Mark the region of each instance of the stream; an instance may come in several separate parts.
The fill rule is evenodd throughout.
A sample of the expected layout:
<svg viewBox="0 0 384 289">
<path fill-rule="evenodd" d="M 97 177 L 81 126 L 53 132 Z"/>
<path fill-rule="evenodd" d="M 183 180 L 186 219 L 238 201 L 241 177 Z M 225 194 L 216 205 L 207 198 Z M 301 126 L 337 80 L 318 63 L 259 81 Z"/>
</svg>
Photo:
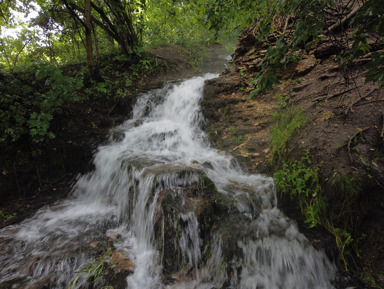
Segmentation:
<svg viewBox="0 0 384 289">
<path fill-rule="evenodd" d="M 333 288 L 332 282 L 337 270 L 323 252 L 314 249 L 304 235 L 299 232 L 295 222 L 286 217 L 278 208 L 273 179 L 262 175 L 251 175 L 244 172 L 232 157 L 211 147 L 207 136 L 201 128 L 204 121 L 200 106 L 205 81 L 217 77 L 216 73 L 204 75 L 169 84 L 141 95 L 134 107 L 131 119 L 111 130 L 108 143 L 99 147 L 94 156 L 94 170 L 78 177 L 69 198 L 41 209 L 32 217 L 18 224 L 9 226 L 0 230 L 0 288 L 113 288 L 148 289 L 227 288 L 254 289 Z"/>
</svg>

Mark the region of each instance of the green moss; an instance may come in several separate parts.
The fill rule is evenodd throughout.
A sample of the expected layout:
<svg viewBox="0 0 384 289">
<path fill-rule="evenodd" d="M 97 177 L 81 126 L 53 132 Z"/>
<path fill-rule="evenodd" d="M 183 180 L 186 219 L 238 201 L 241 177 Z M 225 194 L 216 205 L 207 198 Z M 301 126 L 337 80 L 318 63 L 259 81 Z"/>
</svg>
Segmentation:
<svg viewBox="0 0 384 289">
<path fill-rule="evenodd" d="M 289 107 L 279 112 L 275 112 L 273 116 L 274 128 L 273 126 L 271 137 L 271 146 L 272 162 L 276 164 L 281 164 L 286 157 L 288 145 L 288 143 L 294 133 L 295 133 L 306 124 L 307 120 L 305 113 L 303 109 L 297 109 L 294 107 Z"/>
</svg>

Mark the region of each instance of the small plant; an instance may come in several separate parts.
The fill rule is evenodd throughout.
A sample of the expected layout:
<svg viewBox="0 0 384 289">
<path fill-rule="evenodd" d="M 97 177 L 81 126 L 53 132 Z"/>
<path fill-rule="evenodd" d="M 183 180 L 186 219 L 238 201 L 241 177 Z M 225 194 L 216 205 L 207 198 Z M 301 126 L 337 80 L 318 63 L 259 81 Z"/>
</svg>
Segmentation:
<svg viewBox="0 0 384 289">
<path fill-rule="evenodd" d="M 246 137 L 242 136 L 238 136 L 237 134 L 237 136 L 233 136 L 232 139 L 233 143 L 237 145 L 239 145 L 245 142 L 246 141 Z"/>
<path fill-rule="evenodd" d="M 17 214 L 15 213 L 10 214 L 6 213 L 1 210 L 0 211 L 0 220 L 7 221 L 5 222 L 10 221 L 16 218 L 17 216 Z"/>
<path fill-rule="evenodd" d="M 290 198 L 298 201 L 301 211 L 306 218 L 305 222 L 311 227 L 314 227 L 320 224 L 327 207 L 325 198 L 322 196 L 320 184 L 319 183 L 318 168 L 311 168 L 311 161 L 309 156 L 309 152 L 308 150 L 301 160 L 288 164 L 284 164 L 282 170 L 278 171 L 273 175 L 278 189 L 283 194 L 289 194 Z"/>
<path fill-rule="evenodd" d="M 153 68 L 152 66 L 152 62 L 151 59 L 148 58 L 144 58 L 139 61 L 141 68 L 145 70 L 147 72 L 151 72 Z"/>
<path fill-rule="evenodd" d="M 110 257 L 111 255 L 111 249 L 109 248 L 106 252 L 98 257 L 92 262 L 80 270 L 77 276 L 71 281 L 69 287 L 66 289 L 70 289 L 79 288 L 79 284 L 81 288 L 83 288 L 79 282 L 84 283 L 88 282 L 88 280 L 90 280 L 95 284 L 103 275 L 104 268 L 106 259 Z M 107 288 L 110 286 L 105 286 L 102 288 Z"/>
<path fill-rule="evenodd" d="M 288 94 L 279 94 L 275 95 L 276 100 L 277 98 L 278 103 L 278 107 L 281 108 L 287 108 L 291 103 L 290 99 L 290 95 Z"/>
<path fill-rule="evenodd" d="M 247 69 L 243 68 L 241 69 L 240 69 L 239 73 L 242 78 L 248 78 L 248 76 L 246 72 L 246 70 Z"/>
<path fill-rule="evenodd" d="M 272 89 L 273 85 L 276 83 L 280 83 L 274 70 L 270 68 L 265 71 L 260 73 L 256 77 L 252 78 L 249 84 L 251 86 L 255 86 L 256 88 L 250 92 L 249 97 L 249 99 L 254 99 L 258 94 L 263 93 L 267 90 Z"/>
<path fill-rule="evenodd" d="M 294 81 L 294 85 L 297 85 L 301 83 L 302 82 L 302 78 L 298 78 Z"/>
<path fill-rule="evenodd" d="M 229 106 L 225 106 L 222 110 L 222 112 L 221 119 L 224 120 L 229 121 L 230 119 L 230 110 Z"/>
</svg>

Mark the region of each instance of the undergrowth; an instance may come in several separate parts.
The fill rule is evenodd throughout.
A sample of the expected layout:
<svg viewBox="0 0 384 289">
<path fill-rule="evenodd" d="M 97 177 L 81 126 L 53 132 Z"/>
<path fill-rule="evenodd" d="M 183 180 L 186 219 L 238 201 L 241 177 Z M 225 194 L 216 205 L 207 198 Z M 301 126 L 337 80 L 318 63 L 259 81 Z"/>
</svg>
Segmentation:
<svg viewBox="0 0 384 289">
<path fill-rule="evenodd" d="M 334 238 L 339 254 L 340 263 L 346 271 L 355 271 L 359 266 L 359 258 L 362 244 L 367 237 L 361 233 L 360 222 L 355 213 L 362 191 L 362 183 L 355 179 L 344 175 L 335 171 L 331 181 L 331 193 L 326 197 L 321 185 L 318 167 L 313 167 L 308 149 L 301 158 L 292 162 L 287 162 L 288 144 L 293 135 L 298 132 L 306 124 L 307 120 L 304 110 L 297 109 L 291 104 L 289 95 L 276 95 L 278 105 L 273 116 L 274 126 L 272 130 L 271 143 L 272 162 L 275 167 L 280 169 L 273 173 L 277 189 L 283 195 L 287 195 L 297 204 L 305 218 L 305 222 L 309 228 L 322 227 L 328 231 Z"/>
<path fill-rule="evenodd" d="M 341 265 L 347 271 L 351 271 L 356 273 L 359 267 L 359 260 L 361 253 L 361 248 L 367 237 L 361 230 L 360 221 L 356 215 L 355 210 L 362 192 L 362 184 L 357 180 L 335 172 L 332 181 L 332 200 L 326 197 L 321 186 L 317 167 L 313 167 L 308 149 L 301 159 L 291 162 L 283 164 L 281 169 L 274 173 L 274 177 L 277 189 L 282 194 L 288 195 L 300 208 L 301 212 L 305 218 L 305 222 L 309 228 L 322 227 L 328 231 L 334 238 L 338 251 L 338 257 Z"/>
<path fill-rule="evenodd" d="M 302 213 L 306 218 L 305 222 L 311 227 L 314 227 L 322 223 L 322 219 L 326 212 L 327 208 L 327 202 L 321 191 L 320 182 L 319 184 L 318 168 L 311 168 L 311 161 L 309 156 L 309 152 L 308 150 L 300 160 L 290 163 L 285 163 L 280 171 L 275 172 L 274 177 L 278 190 L 283 194 L 288 194 L 290 198 L 298 201 Z"/>
</svg>

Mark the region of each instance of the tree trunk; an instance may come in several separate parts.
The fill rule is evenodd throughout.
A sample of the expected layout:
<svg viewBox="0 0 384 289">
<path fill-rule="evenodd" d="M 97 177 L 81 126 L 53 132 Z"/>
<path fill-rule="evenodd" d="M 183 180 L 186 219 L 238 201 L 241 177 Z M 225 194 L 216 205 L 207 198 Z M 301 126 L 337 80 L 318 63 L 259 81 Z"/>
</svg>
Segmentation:
<svg viewBox="0 0 384 289">
<path fill-rule="evenodd" d="M 12 71 L 12 66 L 8 56 L 8 53 L 6 51 L 6 47 L 3 42 L 1 38 L 0 41 L 0 42 L 3 48 L 4 57 L 6 58 L 7 63 L 10 70 Z"/>
<path fill-rule="evenodd" d="M 86 46 L 86 50 L 87 60 L 90 71 L 92 75 L 94 72 L 94 62 L 93 58 L 92 39 L 92 34 L 91 13 L 91 0 L 85 0 L 85 26 Z"/>
<path fill-rule="evenodd" d="M 99 73 L 100 63 L 101 62 L 99 49 L 98 40 L 95 28 L 95 26 L 91 22 L 93 35 L 94 37 L 94 41 L 96 52 L 96 65 L 94 71 L 95 76 L 99 77 Z"/>
<path fill-rule="evenodd" d="M 93 22 L 101 28 L 118 43 L 123 52 L 134 60 L 136 58 L 135 51 L 135 47 L 140 43 L 133 25 L 131 13 L 127 12 L 122 3 L 121 0 L 108 0 L 98 1 L 99 6 L 90 0 L 85 0 L 86 10 L 72 2 L 67 0 L 62 0 L 66 7 L 75 19 L 79 21 L 86 29 L 90 35 L 91 23 Z M 92 7 L 99 17 L 92 17 L 90 11 Z M 89 47 L 93 44 L 86 44 L 87 56 L 88 59 L 88 52 L 92 52 Z M 84 21 L 81 19 L 76 11 L 86 16 Z M 85 22 L 89 21 L 88 26 Z M 91 8 L 87 8 L 90 4 Z"/>
</svg>

